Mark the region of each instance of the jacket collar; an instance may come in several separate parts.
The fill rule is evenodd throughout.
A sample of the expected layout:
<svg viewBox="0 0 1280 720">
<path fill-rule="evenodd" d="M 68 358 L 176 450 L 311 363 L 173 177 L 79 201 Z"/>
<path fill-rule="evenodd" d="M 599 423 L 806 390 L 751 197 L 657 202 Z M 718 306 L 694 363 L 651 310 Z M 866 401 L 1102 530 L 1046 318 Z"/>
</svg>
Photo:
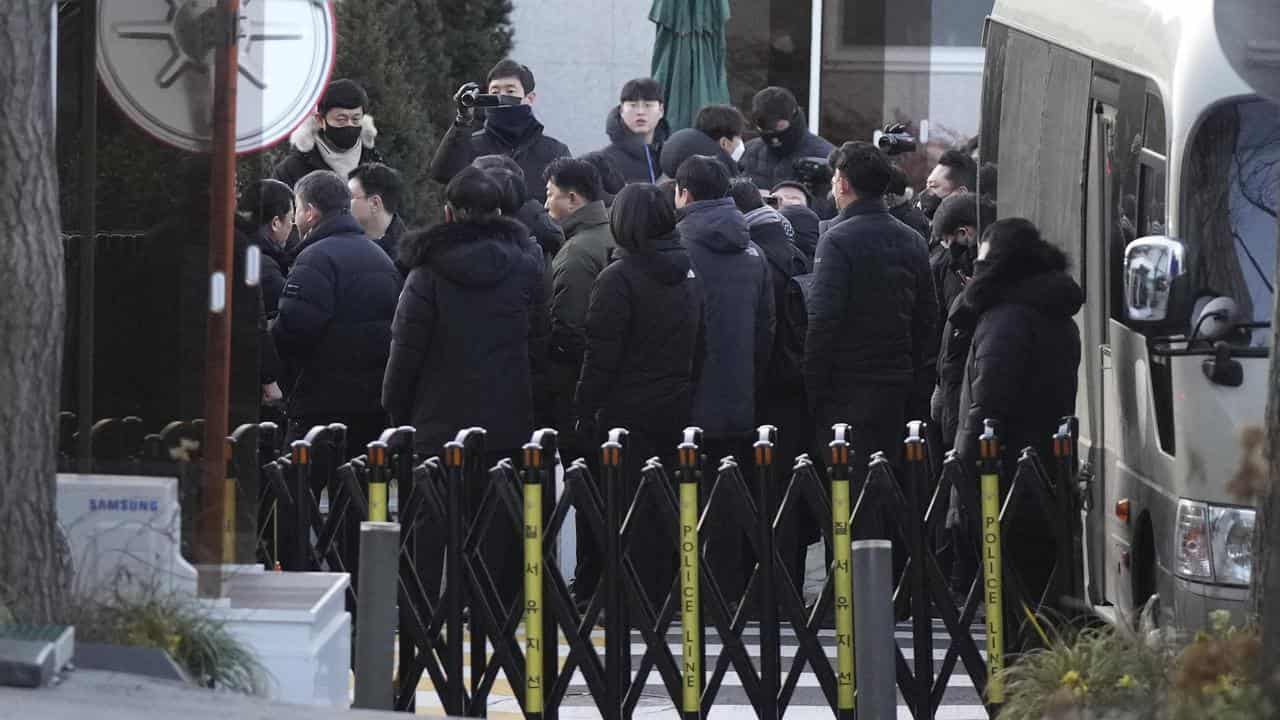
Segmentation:
<svg viewBox="0 0 1280 720">
<path fill-rule="evenodd" d="M 355 218 L 348 211 L 340 211 L 324 218 L 303 240 L 298 249 L 299 253 L 318 242 L 329 237 L 340 235 L 353 235 L 365 238 L 364 231 Z"/>
<path fill-rule="evenodd" d="M 608 212 L 602 200 L 598 200 L 589 203 L 580 208 L 564 221 L 561 226 L 566 238 L 571 238 L 583 230 L 610 223 Z"/>
<path fill-rule="evenodd" d="M 888 214 L 888 209 L 882 196 L 873 197 L 861 199 L 851 204 L 842 210 L 839 216 L 840 222 L 859 215 L 879 214 Z"/>
</svg>

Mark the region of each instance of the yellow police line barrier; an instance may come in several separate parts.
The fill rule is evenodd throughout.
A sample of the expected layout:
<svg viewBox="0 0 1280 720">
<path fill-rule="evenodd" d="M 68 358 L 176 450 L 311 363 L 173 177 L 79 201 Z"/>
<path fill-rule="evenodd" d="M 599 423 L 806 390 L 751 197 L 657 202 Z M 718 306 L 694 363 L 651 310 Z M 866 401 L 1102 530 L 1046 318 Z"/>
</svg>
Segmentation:
<svg viewBox="0 0 1280 720">
<path fill-rule="evenodd" d="M 835 617 L 837 646 L 838 709 L 842 717 L 851 715 L 855 708 L 856 689 L 851 564 L 849 460 L 848 426 L 838 424 L 834 428 L 836 440 L 830 444 L 830 474 L 831 482 Z"/>
<path fill-rule="evenodd" d="M 540 718 L 544 709 L 543 646 L 543 606 L 542 597 L 543 575 L 542 550 L 542 480 L 540 470 L 542 466 L 542 450 L 539 446 L 527 445 L 524 449 L 525 468 L 529 468 L 523 489 L 524 497 L 524 576 L 526 649 L 525 653 L 526 669 L 526 682 L 525 713 L 528 718 Z"/>
<path fill-rule="evenodd" d="M 1003 589 L 1000 517 L 1000 480 L 998 472 L 999 442 L 989 425 L 980 440 L 980 483 L 982 518 L 983 591 L 986 608 L 988 669 L 987 702 L 994 705 L 1004 703 L 1004 689 L 1001 674 L 1004 667 Z"/>
<path fill-rule="evenodd" d="M 682 717 L 687 720 L 700 717 L 702 688 L 700 607 L 698 537 L 699 498 L 696 471 L 698 449 L 692 442 L 687 442 L 679 448 L 682 471 L 680 486 L 680 582 L 682 623 L 682 664 L 683 668 L 682 691 Z"/>
</svg>

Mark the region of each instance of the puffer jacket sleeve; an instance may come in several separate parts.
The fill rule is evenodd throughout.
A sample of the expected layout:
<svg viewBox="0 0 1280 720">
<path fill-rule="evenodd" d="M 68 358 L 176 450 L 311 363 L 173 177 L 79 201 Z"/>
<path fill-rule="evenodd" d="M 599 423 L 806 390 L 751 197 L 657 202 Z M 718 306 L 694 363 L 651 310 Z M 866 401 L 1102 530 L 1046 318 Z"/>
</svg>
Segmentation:
<svg viewBox="0 0 1280 720">
<path fill-rule="evenodd" d="M 631 322 L 632 310 L 632 295 L 625 277 L 621 272 L 608 272 L 601 275 L 592 291 L 586 319 L 586 346 L 583 365 L 575 396 L 575 416 L 580 419 L 594 419 L 595 413 L 603 407 L 609 392 L 618 375 L 626 348 L 625 333 Z"/>
<path fill-rule="evenodd" d="M 543 276 L 549 271 L 542 250 L 537 241 L 531 239 L 527 249 L 530 264 L 536 270 L 530 273 L 529 304 L 529 323 L 527 340 L 536 419 L 540 425 L 544 422 L 550 409 L 550 382 L 549 361 L 551 326 L 546 283 Z"/>
<path fill-rule="evenodd" d="M 450 127 L 441 141 L 431 162 L 430 171 L 432 179 L 441 183 L 447 183 L 459 172 L 473 162 L 475 154 L 471 139 L 472 129 L 455 123 Z"/>
<path fill-rule="evenodd" d="M 390 353 L 383 380 L 382 404 L 394 425 L 413 424 L 413 408 L 418 383 L 435 327 L 437 312 L 434 295 L 434 282 L 429 270 L 420 267 L 412 271 L 400 295 L 392 325 L 392 337 Z"/>
<path fill-rule="evenodd" d="M 813 284 L 808 300 L 808 319 L 804 355 L 804 370 L 806 394 L 811 407 L 819 407 L 829 394 L 833 361 L 833 347 L 848 304 L 850 268 L 847 255 L 826 235 L 819 243 L 815 259 Z"/>
<path fill-rule="evenodd" d="M 551 305 L 551 354 L 555 358 L 576 363 L 581 357 L 586 345 L 585 322 L 592 289 L 596 277 L 601 269 L 586 251 L 568 244 L 553 260 L 553 279 Z"/>
<path fill-rule="evenodd" d="M 1034 345 L 1032 320 L 1023 309 L 1013 305 L 1003 305 L 989 310 L 982 316 L 974 333 L 965 381 L 968 386 L 968 406 L 960 409 L 968 421 L 959 423 L 961 427 L 967 427 L 969 434 L 980 431 L 986 418 L 1004 422 L 1019 401 L 1019 393 L 1028 371 L 1026 363 L 1031 356 Z M 973 447 L 977 441 L 975 437 L 956 438 L 956 447 Z"/>
<path fill-rule="evenodd" d="M 335 315 L 336 280 L 330 260 L 321 254 L 304 252 L 295 263 L 288 276 L 280 302 L 278 316 L 272 327 L 272 335 L 281 359 L 294 369 L 303 367 Z"/>
<path fill-rule="evenodd" d="M 768 380 L 770 373 L 770 360 L 773 353 L 774 341 L 777 330 L 777 310 L 774 297 L 772 272 L 765 256 L 761 253 L 760 290 L 757 301 L 755 329 L 754 366 L 756 394 Z"/>
<path fill-rule="evenodd" d="M 915 274 L 916 278 L 915 303 L 912 313 L 911 327 L 912 335 L 913 366 L 918 386 L 931 389 L 936 381 L 940 335 L 938 326 L 940 313 L 933 274 L 929 265 L 927 251 L 921 238 L 921 252 L 915 255 Z"/>
</svg>

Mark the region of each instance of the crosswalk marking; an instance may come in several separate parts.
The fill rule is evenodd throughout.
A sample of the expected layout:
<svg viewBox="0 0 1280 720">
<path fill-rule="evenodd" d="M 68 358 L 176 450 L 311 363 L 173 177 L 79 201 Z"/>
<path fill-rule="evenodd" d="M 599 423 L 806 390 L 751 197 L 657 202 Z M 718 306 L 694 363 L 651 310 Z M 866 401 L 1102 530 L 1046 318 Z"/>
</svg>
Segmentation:
<svg viewBox="0 0 1280 720">
<path fill-rule="evenodd" d="M 962 662 L 957 662 L 936 716 L 937 720 L 976 720 L 988 717 Z M 790 705 L 784 717 L 788 719 L 831 718 L 832 714 L 811 667 L 806 663 Z M 755 717 L 742 685 L 742 681 L 731 664 L 721 683 L 721 689 L 709 717 L 720 720 Z M 651 670 L 646 689 L 635 712 L 637 718 L 678 718 L 677 713 L 656 671 Z M 560 707 L 559 716 L 566 719 L 598 718 L 599 714 L 580 670 L 575 670 L 569 689 Z M 504 681 L 500 680 L 489 698 L 488 717 L 500 720 L 521 718 L 518 703 Z M 443 709 L 429 679 L 424 677 L 418 686 L 417 709 L 420 714 L 441 714 Z M 935 622 L 932 650 L 936 674 L 951 642 L 942 624 Z M 799 647 L 795 634 L 783 630 L 779 652 L 783 658 L 784 677 L 790 669 Z M 706 646 L 708 677 L 725 648 L 714 628 L 707 628 Z M 744 645 L 755 667 L 759 668 L 759 628 L 752 624 L 742 630 Z M 895 638 L 908 664 L 914 659 L 909 624 L 899 624 L 895 629 Z M 631 651 L 633 676 L 646 649 L 639 632 L 633 630 Z M 820 640 L 829 659 L 834 663 L 834 631 L 820 631 Z M 679 634 L 677 630 L 666 633 L 669 648 L 678 663 L 680 656 Z M 590 635 L 603 660 L 603 630 L 597 628 Z M 559 652 L 562 668 L 571 649 L 561 636 Z M 981 649 L 985 642 L 980 626 L 975 626 L 974 640 Z M 897 718 L 911 718 L 900 696 Z M 469 667 L 464 667 L 464 678 L 470 678 Z"/>
</svg>

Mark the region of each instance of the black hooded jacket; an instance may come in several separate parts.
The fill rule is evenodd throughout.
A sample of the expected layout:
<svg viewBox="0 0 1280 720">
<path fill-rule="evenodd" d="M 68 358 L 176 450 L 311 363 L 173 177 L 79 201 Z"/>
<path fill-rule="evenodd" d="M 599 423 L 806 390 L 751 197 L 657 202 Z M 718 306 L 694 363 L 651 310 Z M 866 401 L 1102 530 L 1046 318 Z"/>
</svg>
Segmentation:
<svg viewBox="0 0 1280 720">
<path fill-rule="evenodd" d="M 689 425 L 692 402 L 695 347 L 702 318 L 702 293 L 687 252 L 674 234 L 656 239 L 654 248 L 635 253 L 617 249 L 618 259 L 602 271 L 594 284 L 586 321 L 587 345 L 575 399 L 576 417 L 595 420 L 600 428 L 622 427 L 655 433 L 669 433 Z"/>
<path fill-rule="evenodd" d="M 918 234 L 891 216 L 880 197 L 851 204 L 840 215 L 841 221 L 822 236 L 817 250 L 812 291 L 808 299 L 808 321 L 804 367 L 806 391 L 815 407 L 829 404 L 837 406 L 858 400 L 848 395 L 857 383 L 879 383 L 909 386 L 926 363 L 931 349 L 936 347 L 937 310 L 925 243 Z"/>
<path fill-rule="evenodd" d="M 296 377 L 288 403 L 289 416 L 372 414 L 380 411 L 379 394 L 389 346 L 391 323 L 403 278 L 382 249 L 369 240 L 354 217 L 344 211 L 326 218 L 305 238 L 287 280 L 272 333 L 280 358 Z"/>
<path fill-rule="evenodd" d="M 952 313 L 952 324 L 975 323 L 961 391 L 959 422 L 955 446 L 967 467 L 976 461 L 984 419 L 998 420 L 1007 469 L 1025 446 L 1038 448 L 1042 457 L 1049 457 L 1052 436 L 1061 418 L 1074 413 L 1081 348 L 1079 329 L 1072 318 L 1084 304 L 1083 290 L 1065 270 L 1067 260 L 1054 248 L 1049 248 L 1054 261 L 1044 265 L 1011 272 L 982 272 L 970 282 L 959 302 L 972 310 L 969 314 Z"/>
<path fill-rule="evenodd" d="M 656 127 L 652 144 L 646 144 L 643 137 L 630 131 L 622 121 L 620 107 L 615 107 L 610 111 L 606 123 L 606 132 L 611 144 L 605 148 L 601 152 L 619 172 L 627 183 L 638 182 L 656 183 L 663 173 L 660 159 L 663 144 L 671 133 L 665 119 L 661 120 Z"/>
<path fill-rule="evenodd" d="M 763 251 L 769 265 L 776 318 L 776 329 L 772 352 L 762 390 L 768 404 L 791 401 L 798 398 L 803 407 L 804 384 L 801 369 L 803 358 L 803 338 L 797 338 L 784 327 L 788 290 L 791 278 L 811 272 L 811 262 L 793 242 L 794 231 L 789 222 L 778 211 L 766 206 L 745 214 L 752 242 Z"/>
<path fill-rule="evenodd" d="M 430 167 L 432 179 L 447 184 L 454 176 L 478 157 L 489 155 L 503 155 L 511 157 L 522 169 L 529 196 L 539 203 L 545 202 L 546 189 L 543 177 L 546 167 L 556 158 L 570 156 L 569 148 L 559 141 L 543 134 L 543 125 L 534 119 L 518 141 L 510 143 L 488 127 L 473 131 L 470 126 L 452 125 L 438 146 Z"/>
<path fill-rule="evenodd" d="M 407 236 L 401 247 L 401 263 L 411 269 L 394 314 L 390 356 L 380 394 L 394 425 L 412 424 L 417 430 L 416 445 L 421 452 L 436 453 L 462 429 L 476 425 L 487 429 L 486 447 L 495 451 L 519 448 L 529 439 L 533 423 L 531 364 L 544 357 L 548 334 L 542 252 L 522 224 L 499 216 L 488 220 L 440 224 L 424 233 Z"/>
<path fill-rule="evenodd" d="M 675 179 L 680 164 L 685 160 L 695 155 L 704 155 L 717 158 L 728 169 L 731 176 L 737 176 L 741 170 L 739 165 L 722 149 L 717 141 L 696 128 L 685 128 L 672 134 L 663 145 L 661 156 L 661 170 L 665 177 Z"/>
<path fill-rule="evenodd" d="M 696 202 L 686 207 L 678 228 L 683 243 L 688 250 L 694 271 L 701 279 L 705 328 L 705 347 L 694 400 L 692 422 L 711 434 L 742 433 L 753 430 L 755 417 L 754 396 L 762 381 L 772 352 L 775 329 L 775 311 L 767 261 L 759 247 L 752 243 L 746 222 L 731 197 Z"/>
<path fill-rule="evenodd" d="M 815 255 L 820 233 L 819 234 L 820 219 L 810 208 L 796 205 L 782 206 L 778 211 L 791 223 L 794 233 L 793 242 L 804 254 L 811 265 Z"/>
</svg>

